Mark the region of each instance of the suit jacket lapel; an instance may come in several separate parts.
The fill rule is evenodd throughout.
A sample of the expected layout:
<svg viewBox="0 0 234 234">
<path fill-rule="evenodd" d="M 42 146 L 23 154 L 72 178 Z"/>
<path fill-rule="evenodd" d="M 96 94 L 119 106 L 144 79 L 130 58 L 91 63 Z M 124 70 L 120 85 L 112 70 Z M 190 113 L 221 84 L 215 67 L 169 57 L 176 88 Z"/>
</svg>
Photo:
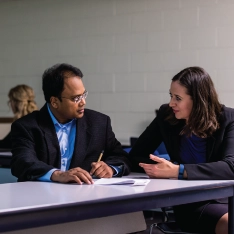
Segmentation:
<svg viewBox="0 0 234 234">
<path fill-rule="evenodd" d="M 50 116 L 47 108 L 47 104 L 46 104 L 41 108 L 38 122 L 41 129 L 44 133 L 44 135 L 48 150 L 48 164 L 53 165 L 58 168 L 62 167 L 61 166 L 61 156 L 59 144 L 56 133 L 54 125 Z"/>
<path fill-rule="evenodd" d="M 207 146 L 206 153 L 207 151 L 206 156 L 206 162 L 209 162 L 214 149 L 215 143 L 215 137 L 211 136 L 212 137 L 208 137 L 207 140 Z"/>
<path fill-rule="evenodd" d="M 170 135 L 171 141 L 170 139 L 171 145 L 172 143 L 171 149 L 173 149 L 173 152 L 170 152 L 173 154 L 176 161 L 176 162 L 180 163 L 180 154 L 179 156 L 180 148 L 180 134 L 179 136 L 180 130 L 178 134 L 178 132 L 172 132 Z"/>
<path fill-rule="evenodd" d="M 177 162 L 181 163 L 180 158 L 179 151 L 180 153 L 180 133 L 183 128 L 184 125 L 181 123 L 180 122 L 176 128 L 173 128 L 173 132 L 172 130 L 170 136 L 170 141 L 172 145 L 171 148 L 174 152 L 171 153 L 174 154 L 175 159 L 176 157 Z M 212 136 L 207 138 L 206 159 L 207 162 L 209 162 L 214 150 L 216 138 L 214 137 L 218 134 L 217 132 Z"/>
<path fill-rule="evenodd" d="M 180 134 L 184 126 L 184 122 L 183 121 L 179 121 L 179 122 L 175 127 L 171 128 L 169 136 L 170 140 L 169 141 L 171 145 L 169 148 L 173 150 L 171 153 L 172 156 L 173 154 L 173 158 L 177 163 L 181 163 L 180 156 L 180 144 L 181 138 Z"/>
<path fill-rule="evenodd" d="M 90 131 L 91 127 L 89 122 L 85 116 L 85 114 L 82 118 L 78 119 L 77 118 L 76 131 L 76 137 L 74 151 L 71 163 L 70 168 L 73 167 L 81 166 L 81 165 L 85 158 L 87 154 L 88 149 L 91 139 L 92 135 Z"/>
</svg>

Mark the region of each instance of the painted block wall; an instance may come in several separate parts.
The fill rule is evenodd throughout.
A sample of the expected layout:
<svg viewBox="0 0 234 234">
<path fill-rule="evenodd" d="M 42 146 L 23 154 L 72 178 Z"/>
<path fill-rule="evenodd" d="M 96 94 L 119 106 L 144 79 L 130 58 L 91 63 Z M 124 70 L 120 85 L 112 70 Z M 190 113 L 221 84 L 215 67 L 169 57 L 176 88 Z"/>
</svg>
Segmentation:
<svg viewBox="0 0 234 234">
<path fill-rule="evenodd" d="M 139 136 L 155 116 L 155 111 L 160 105 L 169 101 L 169 96 L 168 92 L 171 78 L 182 69 L 189 66 L 200 66 L 206 69 L 210 74 L 218 91 L 221 102 L 234 108 L 234 0 L 229 0 L 39 0 L 0 0 L 0 116 L 13 116 L 7 105 L 7 94 L 9 89 L 15 85 L 25 83 L 34 88 L 39 108 L 44 104 L 44 99 L 41 86 L 41 75 L 45 69 L 57 63 L 66 62 L 79 67 L 84 74 L 84 83 L 89 93 L 86 107 L 108 114 L 111 118 L 114 132 L 121 143 L 128 144 L 131 136 Z"/>
</svg>

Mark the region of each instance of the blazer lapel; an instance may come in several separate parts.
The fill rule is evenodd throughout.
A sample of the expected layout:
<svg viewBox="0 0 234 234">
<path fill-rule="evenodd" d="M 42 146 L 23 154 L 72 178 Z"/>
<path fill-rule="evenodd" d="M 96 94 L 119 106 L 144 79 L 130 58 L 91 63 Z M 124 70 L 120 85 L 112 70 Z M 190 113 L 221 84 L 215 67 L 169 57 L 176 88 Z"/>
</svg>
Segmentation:
<svg viewBox="0 0 234 234">
<path fill-rule="evenodd" d="M 76 131 L 76 137 L 73 155 L 71 163 L 70 168 L 80 166 L 84 160 L 87 154 L 92 135 L 90 130 L 91 128 L 90 123 L 89 123 L 84 115 L 82 118 L 78 119 L 77 118 Z"/>
<path fill-rule="evenodd" d="M 183 124 L 180 123 L 171 133 L 170 135 L 170 139 L 171 145 L 172 143 L 171 149 L 174 149 L 172 153 L 176 159 L 178 163 L 182 163 L 180 161 L 180 154 L 179 156 L 180 148 L 180 133 L 183 128 Z M 214 150 L 216 140 L 217 139 L 213 136 L 207 138 L 206 161 L 209 162 Z M 216 135 L 218 134 L 216 133 L 215 133 Z"/>
<path fill-rule="evenodd" d="M 173 128 L 171 128 L 169 136 L 170 140 L 169 141 L 171 145 L 170 145 L 169 149 L 172 149 L 171 154 L 172 156 L 173 154 L 173 158 L 177 163 L 181 163 L 180 156 L 180 142 L 181 138 L 180 134 L 184 126 L 184 122 L 182 121 L 181 121 Z"/>
<path fill-rule="evenodd" d="M 213 154 L 213 152 L 215 144 L 215 137 L 211 136 L 212 137 L 208 137 L 207 140 L 207 146 L 206 153 L 207 151 L 206 156 L 206 162 L 209 162 L 212 154 Z"/>
<path fill-rule="evenodd" d="M 172 144 L 170 148 L 171 149 L 173 149 L 173 152 L 170 153 L 173 155 L 174 155 L 175 161 L 178 163 L 180 163 L 180 158 L 179 154 L 180 150 L 180 135 L 178 134 L 171 134 L 170 137 L 170 143 Z"/>
<path fill-rule="evenodd" d="M 60 151 L 59 144 L 56 133 L 54 125 L 50 116 L 47 108 L 47 104 L 46 104 L 41 108 L 39 118 L 39 125 L 41 129 L 44 133 L 45 140 L 47 145 L 48 153 L 49 155 L 47 156 L 48 164 L 53 165 L 58 168 L 62 167 L 61 166 L 61 155 Z"/>
</svg>

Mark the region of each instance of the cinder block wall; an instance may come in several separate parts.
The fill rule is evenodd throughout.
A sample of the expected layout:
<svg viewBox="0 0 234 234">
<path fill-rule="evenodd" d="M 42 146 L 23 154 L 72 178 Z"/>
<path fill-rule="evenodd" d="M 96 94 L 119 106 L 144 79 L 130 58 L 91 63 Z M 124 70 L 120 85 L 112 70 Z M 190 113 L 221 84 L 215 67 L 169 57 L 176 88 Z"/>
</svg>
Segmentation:
<svg viewBox="0 0 234 234">
<path fill-rule="evenodd" d="M 106 113 L 112 118 L 112 125 L 118 139 L 124 144 L 129 144 L 129 136 L 137 136 L 142 132 L 155 116 L 155 109 L 169 100 L 168 90 L 172 76 L 187 66 L 202 66 L 208 71 L 213 79 L 218 90 L 221 101 L 228 106 L 234 107 L 234 1 L 230 0 L 39 0 L 0 0 L 0 116 L 11 116 L 12 114 L 7 106 L 7 93 L 10 88 L 21 83 L 26 83 L 34 88 L 39 107 L 43 106 L 44 100 L 41 88 L 41 75 L 44 70 L 55 63 L 66 62 L 79 67 L 84 72 L 84 82 L 89 94 L 87 101 L 87 107 Z"/>
</svg>

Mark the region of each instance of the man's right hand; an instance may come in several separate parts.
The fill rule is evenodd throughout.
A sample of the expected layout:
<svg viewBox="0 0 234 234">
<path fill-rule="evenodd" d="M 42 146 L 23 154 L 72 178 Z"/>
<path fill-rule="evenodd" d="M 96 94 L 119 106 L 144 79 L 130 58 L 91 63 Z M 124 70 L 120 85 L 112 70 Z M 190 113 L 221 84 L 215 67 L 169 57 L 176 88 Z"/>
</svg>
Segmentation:
<svg viewBox="0 0 234 234">
<path fill-rule="evenodd" d="M 86 171 L 79 167 L 78 167 L 71 169 L 67 171 L 62 171 L 58 170 L 54 171 L 52 175 L 51 176 L 51 180 L 55 182 L 68 183 L 75 183 L 82 184 L 83 182 L 87 184 L 93 184 L 93 181 L 91 175 Z"/>
</svg>

